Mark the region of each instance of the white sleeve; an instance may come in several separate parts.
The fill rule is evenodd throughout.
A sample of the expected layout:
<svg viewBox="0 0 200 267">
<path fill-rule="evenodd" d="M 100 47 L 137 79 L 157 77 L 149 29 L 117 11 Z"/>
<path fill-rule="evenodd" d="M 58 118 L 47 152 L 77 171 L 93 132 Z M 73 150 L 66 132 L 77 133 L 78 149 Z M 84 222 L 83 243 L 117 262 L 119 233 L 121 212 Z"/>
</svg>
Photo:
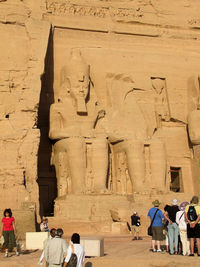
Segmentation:
<svg viewBox="0 0 200 267">
<path fill-rule="evenodd" d="M 179 226 L 180 220 L 179 215 L 177 211 L 176 216 L 176 222 Z"/>
<path fill-rule="evenodd" d="M 67 254 L 67 255 L 65 259 L 65 262 L 68 262 L 70 259 L 72 253 L 72 249 L 71 244 L 69 247 L 68 245 Z"/>
<path fill-rule="evenodd" d="M 44 249 L 40 257 L 39 261 L 42 262 L 44 258 Z"/>
<path fill-rule="evenodd" d="M 83 251 L 83 252 L 82 265 L 85 260 L 85 251 Z"/>
<path fill-rule="evenodd" d="M 47 262 L 48 262 L 49 258 L 49 242 L 48 242 L 44 250 L 44 257 Z"/>
</svg>

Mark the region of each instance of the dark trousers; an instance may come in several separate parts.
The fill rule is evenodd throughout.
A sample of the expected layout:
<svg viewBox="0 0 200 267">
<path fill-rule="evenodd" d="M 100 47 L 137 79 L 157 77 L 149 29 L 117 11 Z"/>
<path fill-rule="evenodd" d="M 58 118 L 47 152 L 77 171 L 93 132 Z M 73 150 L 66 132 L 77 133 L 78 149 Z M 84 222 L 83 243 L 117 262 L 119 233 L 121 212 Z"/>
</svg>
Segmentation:
<svg viewBox="0 0 200 267">
<path fill-rule="evenodd" d="M 16 247 L 16 241 L 13 229 L 12 231 L 3 231 L 4 242 L 3 247 L 5 249 L 9 249 L 7 248 L 13 249 L 11 248 Z"/>
</svg>

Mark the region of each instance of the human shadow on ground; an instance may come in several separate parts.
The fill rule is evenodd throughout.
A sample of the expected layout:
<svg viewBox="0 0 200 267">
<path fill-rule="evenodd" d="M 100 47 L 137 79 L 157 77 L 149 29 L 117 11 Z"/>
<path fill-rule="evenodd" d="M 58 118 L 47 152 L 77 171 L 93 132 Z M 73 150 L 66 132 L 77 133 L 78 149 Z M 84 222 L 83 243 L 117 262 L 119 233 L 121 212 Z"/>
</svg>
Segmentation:
<svg viewBox="0 0 200 267">
<path fill-rule="evenodd" d="M 25 255 L 33 253 L 38 251 L 38 249 L 34 249 L 36 250 L 25 250 L 20 253 L 20 254 Z"/>
<path fill-rule="evenodd" d="M 85 267 L 92 267 L 92 263 L 91 262 L 87 262 L 85 265 Z"/>
</svg>

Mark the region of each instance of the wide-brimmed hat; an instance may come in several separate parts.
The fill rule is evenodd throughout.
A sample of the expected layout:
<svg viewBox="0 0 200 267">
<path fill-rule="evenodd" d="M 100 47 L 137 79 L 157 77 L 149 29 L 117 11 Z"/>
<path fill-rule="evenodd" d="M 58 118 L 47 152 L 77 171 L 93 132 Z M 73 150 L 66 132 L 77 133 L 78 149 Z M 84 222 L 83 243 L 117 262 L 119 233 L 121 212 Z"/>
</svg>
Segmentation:
<svg viewBox="0 0 200 267">
<path fill-rule="evenodd" d="M 159 206 L 161 203 L 160 204 L 159 200 L 155 199 L 157 200 L 155 200 L 151 203 L 155 206 Z"/>
<path fill-rule="evenodd" d="M 174 198 L 171 203 L 173 204 L 171 205 L 176 205 L 180 202 L 175 198 Z"/>
<path fill-rule="evenodd" d="M 183 202 L 181 202 L 179 206 L 179 210 L 184 211 L 186 206 L 189 205 L 189 202 L 185 201 Z"/>
</svg>

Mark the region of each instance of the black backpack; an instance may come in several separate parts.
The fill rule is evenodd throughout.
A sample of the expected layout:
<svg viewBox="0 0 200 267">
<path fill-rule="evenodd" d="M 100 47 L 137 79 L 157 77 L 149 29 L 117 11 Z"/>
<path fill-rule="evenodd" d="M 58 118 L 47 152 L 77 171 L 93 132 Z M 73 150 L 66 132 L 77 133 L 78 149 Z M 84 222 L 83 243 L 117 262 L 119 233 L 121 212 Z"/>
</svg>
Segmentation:
<svg viewBox="0 0 200 267">
<path fill-rule="evenodd" d="M 195 206 L 191 206 L 193 205 L 189 206 L 188 213 L 187 211 L 187 216 L 190 222 L 191 221 L 195 221 L 198 217 L 196 211 Z"/>
<path fill-rule="evenodd" d="M 76 267 L 77 265 L 77 256 L 74 252 L 74 247 L 72 244 L 72 253 L 69 261 L 66 266 L 69 267 Z"/>
</svg>

